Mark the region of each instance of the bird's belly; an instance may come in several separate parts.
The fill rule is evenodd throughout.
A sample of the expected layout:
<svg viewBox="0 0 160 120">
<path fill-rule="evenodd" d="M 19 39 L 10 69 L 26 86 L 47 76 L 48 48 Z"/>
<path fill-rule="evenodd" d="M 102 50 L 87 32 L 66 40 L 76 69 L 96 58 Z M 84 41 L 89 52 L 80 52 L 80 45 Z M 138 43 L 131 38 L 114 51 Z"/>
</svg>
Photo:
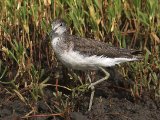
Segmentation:
<svg viewBox="0 0 160 120">
<path fill-rule="evenodd" d="M 133 61 L 137 59 L 135 58 L 136 59 L 132 58 L 133 59 L 125 58 L 110 58 L 101 56 L 97 56 L 95 55 L 91 56 L 83 55 L 76 51 L 70 50 L 68 51 L 67 51 L 63 53 L 59 56 L 60 61 L 65 65 L 68 67 L 73 68 L 71 69 L 82 70 L 96 70 L 100 68 L 98 67 L 110 67 L 116 65 L 114 64 L 124 63 L 122 62 Z"/>
<path fill-rule="evenodd" d="M 98 68 L 96 65 L 90 62 L 89 64 L 89 62 L 84 59 L 86 58 L 82 59 L 81 57 L 75 56 L 76 57 L 72 56 L 66 55 L 64 56 L 62 56 L 59 58 L 62 63 L 66 66 L 73 69 L 78 70 L 85 70 L 83 71 L 88 70 L 97 70 Z"/>
<path fill-rule="evenodd" d="M 66 52 L 64 53 L 59 56 L 60 61 L 66 66 L 76 70 L 97 70 L 98 68 L 98 66 L 96 65 L 94 60 L 91 60 L 91 58 L 84 56 L 80 54 L 78 53 L 80 52 L 76 52 L 71 50 L 72 51 Z"/>
<path fill-rule="evenodd" d="M 98 70 L 100 66 L 101 67 L 106 66 L 106 65 L 101 64 L 103 58 L 99 56 L 93 55 L 95 56 L 89 56 L 83 55 L 76 51 L 71 50 L 67 52 L 65 52 L 59 56 L 60 61 L 65 65 L 68 67 L 73 68 L 71 69 L 82 70 Z"/>
</svg>

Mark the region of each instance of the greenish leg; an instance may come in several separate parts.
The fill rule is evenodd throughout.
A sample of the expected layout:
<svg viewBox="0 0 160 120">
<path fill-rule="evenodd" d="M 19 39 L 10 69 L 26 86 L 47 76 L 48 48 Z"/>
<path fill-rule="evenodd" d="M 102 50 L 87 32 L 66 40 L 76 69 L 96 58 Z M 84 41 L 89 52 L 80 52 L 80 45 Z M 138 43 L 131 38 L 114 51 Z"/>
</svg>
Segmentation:
<svg viewBox="0 0 160 120">
<path fill-rule="evenodd" d="M 106 77 L 104 77 L 101 79 L 100 79 L 93 83 L 91 83 L 91 79 L 89 75 L 88 74 L 88 78 L 91 84 L 90 84 L 88 88 L 91 88 L 91 94 L 90 98 L 89 107 L 88 111 L 90 111 L 92 106 L 94 94 L 95 92 L 95 85 L 99 84 L 99 83 L 103 82 L 103 81 L 108 79 L 110 75 L 104 68 L 100 67 L 99 68 L 104 72 L 105 76 Z"/>
</svg>

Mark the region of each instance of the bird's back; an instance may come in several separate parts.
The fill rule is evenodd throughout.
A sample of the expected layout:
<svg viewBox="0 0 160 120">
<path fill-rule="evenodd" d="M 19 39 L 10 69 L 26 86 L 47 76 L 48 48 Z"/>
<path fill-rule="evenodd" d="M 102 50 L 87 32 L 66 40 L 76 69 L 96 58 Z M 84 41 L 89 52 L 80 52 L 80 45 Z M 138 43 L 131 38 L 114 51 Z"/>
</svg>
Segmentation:
<svg viewBox="0 0 160 120">
<path fill-rule="evenodd" d="M 93 56 L 93 55 L 106 57 L 115 58 L 130 58 L 137 57 L 137 59 L 140 59 L 141 57 L 136 55 L 143 53 L 142 52 L 142 51 L 130 49 L 120 48 L 114 47 L 103 42 L 96 40 L 93 39 L 80 37 L 72 35 L 65 35 L 64 37 L 66 43 L 67 41 L 67 44 L 72 44 L 73 48 L 74 51 L 78 51 L 82 54 L 86 55 L 87 56 Z"/>
</svg>

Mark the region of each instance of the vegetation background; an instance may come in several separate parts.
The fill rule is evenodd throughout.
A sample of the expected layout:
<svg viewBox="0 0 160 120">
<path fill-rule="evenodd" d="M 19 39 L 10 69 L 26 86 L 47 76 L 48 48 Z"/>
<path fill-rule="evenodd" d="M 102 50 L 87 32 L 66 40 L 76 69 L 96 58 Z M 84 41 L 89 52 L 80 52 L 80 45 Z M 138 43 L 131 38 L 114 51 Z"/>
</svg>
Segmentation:
<svg viewBox="0 0 160 120">
<path fill-rule="evenodd" d="M 146 91 L 150 94 L 152 98 L 156 100 L 160 97 L 160 23 L 160 0 L 0 0 L 0 7 L 1 10 L 0 15 L 0 92 L 11 97 L 17 97 L 26 104 L 32 106 L 31 101 L 37 102 L 38 100 L 43 98 L 45 87 L 51 86 L 54 92 L 53 96 L 61 102 L 56 105 L 57 109 L 55 113 L 60 111 L 63 112 L 66 106 L 61 103 L 69 97 L 61 93 L 61 97 L 57 98 L 57 93 L 55 85 L 57 78 L 57 61 L 50 47 L 48 35 L 51 29 L 51 24 L 54 18 L 62 18 L 67 21 L 68 25 L 71 27 L 70 32 L 78 35 L 97 39 L 113 45 L 119 47 L 138 49 L 144 51 L 144 60 L 136 63 L 130 63 L 121 67 L 121 72 L 125 78 L 129 78 L 133 80 L 134 84 L 130 89 L 132 97 L 140 98 L 142 93 Z M 73 87 L 67 85 L 65 86 L 59 86 L 66 89 L 71 90 Z M 54 84 L 47 83 L 50 79 Z M 34 106 L 31 109 L 35 112 Z M 61 79 L 65 79 L 63 76 Z"/>
</svg>

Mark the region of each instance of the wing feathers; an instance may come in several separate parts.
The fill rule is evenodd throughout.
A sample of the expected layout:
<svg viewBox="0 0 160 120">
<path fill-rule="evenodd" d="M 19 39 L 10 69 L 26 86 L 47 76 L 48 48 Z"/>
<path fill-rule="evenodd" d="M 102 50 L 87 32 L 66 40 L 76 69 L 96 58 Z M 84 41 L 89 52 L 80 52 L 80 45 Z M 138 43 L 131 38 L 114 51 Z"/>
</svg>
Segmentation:
<svg viewBox="0 0 160 120">
<path fill-rule="evenodd" d="M 83 54 L 90 56 L 92 55 L 103 56 L 114 58 L 117 57 L 115 58 L 119 58 L 123 57 L 126 58 L 130 58 L 137 57 L 134 55 L 140 54 L 143 52 L 138 50 L 134 50 L 130 49 L 132 50 L 121 48 L 119 48 L 113 47 L 103 42 L 100 42 L 100 41 L 87 38 L 88 39 L 84 38 L 81 38 L 76 36 L 66 35 L 65 38 L 66 39 L 65 42 L 67 42 L 68 44 L 68 42 L 72 43 L 73 49 L 73 50 L 78 51 Z"/>
</svg>

